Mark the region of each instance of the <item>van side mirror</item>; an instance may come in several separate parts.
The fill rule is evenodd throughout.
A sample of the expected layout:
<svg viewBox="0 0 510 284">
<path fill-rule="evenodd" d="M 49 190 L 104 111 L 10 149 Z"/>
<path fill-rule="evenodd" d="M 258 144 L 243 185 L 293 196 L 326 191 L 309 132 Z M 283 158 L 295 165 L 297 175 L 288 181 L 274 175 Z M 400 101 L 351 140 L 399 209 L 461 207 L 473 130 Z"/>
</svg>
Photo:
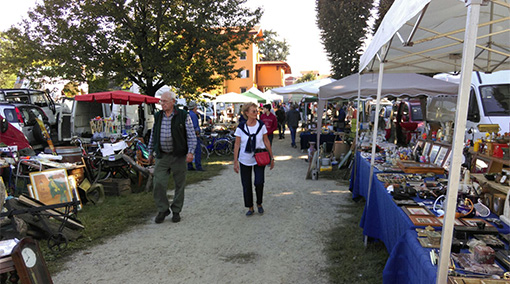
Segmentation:
<svg viewBox="0 0 510 284">
<path fill-rule="evenodd" d="M 9 125 L 9 122 L 4 118 L 2 118 L 0 124 L 0 129 L 1 133 L 5 133 L 8 129 Z"/>
</svg>

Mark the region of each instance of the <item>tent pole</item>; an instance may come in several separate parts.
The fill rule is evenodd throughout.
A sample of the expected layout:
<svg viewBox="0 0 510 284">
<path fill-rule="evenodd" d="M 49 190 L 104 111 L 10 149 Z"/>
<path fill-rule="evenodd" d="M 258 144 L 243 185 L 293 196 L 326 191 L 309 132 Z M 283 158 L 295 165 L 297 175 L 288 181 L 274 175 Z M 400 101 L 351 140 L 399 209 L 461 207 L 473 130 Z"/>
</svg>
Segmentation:
<svg viewBox="0 0 510 284">
<path fill-rule="evenodd" d="M 358 72 L 358 88 L 357 105 L 356 118 L 355 137 L 354 144 L 355 142 L 354 159 L 354 164 L 353 162 L 354 171 L 353 180 L 349 183 L 354 186 L 355 179 L 356 181 L 357 169 L 357 158 L 356 160 L 359 141 L 359 120 L 360 108 L 361 100 L 360 102 L 361 90 L 361 80 L 362 74 Z M 352 130 L 352 126 L 351 124 L 351 128 Z M 352 120 L 351 123 L 352 125 Z"/>
<path fill-rule="evenodd" d="M 377 138 L 378 125 L 379 119 L 378 120 L 380 109 L 380 104 L 382 89 L 382 85 L 384 69 L 384 60 L 380 64 L 378 82 L 377 95 L 376 104 L 376 108 L 374 116 L 374 124 L 373 129 L 372 146 L 369 181 L 369 185 L 366 206 L 368 208 L 370 204 L 370 199 L 373 179 L 375 159 L 375 155 Z M 385 44 L 382 48 L 382 54 L 385 54 L 387 46 Z M 368 236 L 365 235 L 364 241 L 366 247 L 368 243 Z"/>
<path fill-rule="evenodd" d="M 441 284 L 447 283 L 449 261 L 450 257 L 455 215 L 457 204 L 458 190 L 463 151 L 463 143 L 465 134 L 466 120 L 470 89 L 470 85 L 474 62 L 475 47 L 476 43 L 478 28 L 480 9 L 483 0 L 466 0 L 467 9 L 466 26 L 464 40 L 460 83 L 458 92 L 457 107 L 455 122 L 454 138 L 452 146 L 452 161 L 450 166 L 444 222 L 441 239 L 440 255 L 438 265 L 436 283 Z"/>
<path fill-rule="evenodd" d="M 317 138 L 316 142 L 317 152 L 320 148 L 320 138 L 322 126 L 322 118 L 326 101 L 320 99 L 320 95 L 319 94 L 319 99 L 317 105 Z M 318 166 L 317 170 L 320 170 L 320 162 L 318 158 L 317 162 L 317 166 Z"/>
</svg>

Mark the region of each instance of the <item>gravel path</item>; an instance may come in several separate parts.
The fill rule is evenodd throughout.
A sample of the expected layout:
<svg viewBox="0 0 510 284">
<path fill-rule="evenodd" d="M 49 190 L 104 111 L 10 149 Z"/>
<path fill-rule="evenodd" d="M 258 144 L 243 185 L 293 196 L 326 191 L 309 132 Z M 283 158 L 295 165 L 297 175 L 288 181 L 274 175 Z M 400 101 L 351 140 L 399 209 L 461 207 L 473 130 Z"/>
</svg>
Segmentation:
<svg viewBox="0 0 510 284">
<path fill-rule="evenodd" d="M 250 217 L 245 216 L 240 178 L 233 170 L 232 163 L 216 177 L 187 187 L 181 222 L 174 224 L 168 217 L 163 224 L 155 224 L 153 218 L 125 233 L 87 250 L 76 253 L 66 265 L 66 269 L 53 276 L 54 283 L 248 283 L 328 283 L 328 277 L 324 270 L 327 266 L 327 260 L 323 251 L 326 238 L 325 232 L 340 222 L 344 217 L 337 212 L 338 206 L 349 202 L 350 194 L 347 188 L 331 180 L 321 179 L 314 181 L 305 179 L 308 164 L 304 160 L 307 154 L 290 147 L 290 134 L 283 140 L 275 139 L 273 145 L 276 161 L 275 167 L 271 172 L 267 167 L 264 200 L 265 213 L 261 215 L 257 213 Z"/>
</svg>

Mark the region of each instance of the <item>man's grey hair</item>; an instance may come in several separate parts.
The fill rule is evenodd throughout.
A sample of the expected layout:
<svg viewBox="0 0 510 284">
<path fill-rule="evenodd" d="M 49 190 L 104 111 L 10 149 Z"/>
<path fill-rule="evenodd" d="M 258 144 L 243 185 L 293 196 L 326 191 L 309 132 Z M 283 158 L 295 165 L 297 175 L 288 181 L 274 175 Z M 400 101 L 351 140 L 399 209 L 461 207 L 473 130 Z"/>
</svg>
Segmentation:
<svg viewBox="0 0 510 284">
<path fill-rule="evenodd" d="M 163 94 L 167 94 L 170 95 L 170 98 L 175 101 L 176 99 L 177 101 L 177 97 L 176 94 L 172 91 L 164 91 L 162 94 L 163 97 Z"/>
</svg>

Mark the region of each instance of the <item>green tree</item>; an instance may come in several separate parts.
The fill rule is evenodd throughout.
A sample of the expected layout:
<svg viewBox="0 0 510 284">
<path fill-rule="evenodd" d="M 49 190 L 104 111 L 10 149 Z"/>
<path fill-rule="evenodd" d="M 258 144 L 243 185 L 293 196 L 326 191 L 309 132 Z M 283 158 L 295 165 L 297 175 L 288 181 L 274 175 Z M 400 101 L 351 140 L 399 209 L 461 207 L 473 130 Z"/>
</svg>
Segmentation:
<svg viewBox="0 0 510 284">
<path fill-rule="evenodd" d="M 16 75 L 17 71 L 12 68 L 7 68 L 4 66 L 0 66 L 0 88 L 13 88 L 16 80 Z M 0 58 L 9 57 L 13 54 L 8 52 L 11 42 L 10 40 L 5 33 L 0 32 Z"/>
<path fill-rule="evenodd" d="M 19 27 L 10 29 L 7 33 L 12 42 L 12 54 L 17 55 L 6 59 L 2 56 L 0 67 L 21 68 L 23 77 L 33 79 L 45 76 L 62 78 L 80 82 L 97 82 L 100 87 L 113 80 L 118 86 L 128 81 L 138 84 L 145 94 L 154 96 L 157 90 L 165 84 L 175 87 L 180 94 L 190 95 L 209 90 L 222 83 L 225 78 L 232 78 L 241 71 L 233 68 L 239 50 L 255 40 L 250 31 L 259 20 L 261 15 L 260 8 L 253 10 L 241 7 L 247 0 L 177 0 L 46 0 L 35 7 Z"/>
<path fill-rule="evenodd" d="M 316 80 L 316 75 L 310 72 L 305 74 L 304 75 L 296 80 L 295 83 L 299 83 L 311 81 Z"/>
<path fill-rule="evenodd" d="M 321 38 L 325 48 L 327 55 L 332 67 L 332 78 L 339 79 L 345 77 L 357 71 L 361 49 L 363 42 L 366 38 L 366 34 L 370 31 L 367 21 L 370 16 L 370 10 L 373 6 L 373 0 L 360 0 L 356 1 L 340 0 L 316 0 L 317 20 L 318 25 L 321 32 Z"/>
<path fill-rule="evenodd" d="M 289 54 L 289 45 L 284 38 L 283 41 L 278 39 L 278 33 L 272 30 L 263 30 L 263 40 L 258 42 L 259 53 L 262 55 L 261 61 L 286 61 Z"/>
</svg>

